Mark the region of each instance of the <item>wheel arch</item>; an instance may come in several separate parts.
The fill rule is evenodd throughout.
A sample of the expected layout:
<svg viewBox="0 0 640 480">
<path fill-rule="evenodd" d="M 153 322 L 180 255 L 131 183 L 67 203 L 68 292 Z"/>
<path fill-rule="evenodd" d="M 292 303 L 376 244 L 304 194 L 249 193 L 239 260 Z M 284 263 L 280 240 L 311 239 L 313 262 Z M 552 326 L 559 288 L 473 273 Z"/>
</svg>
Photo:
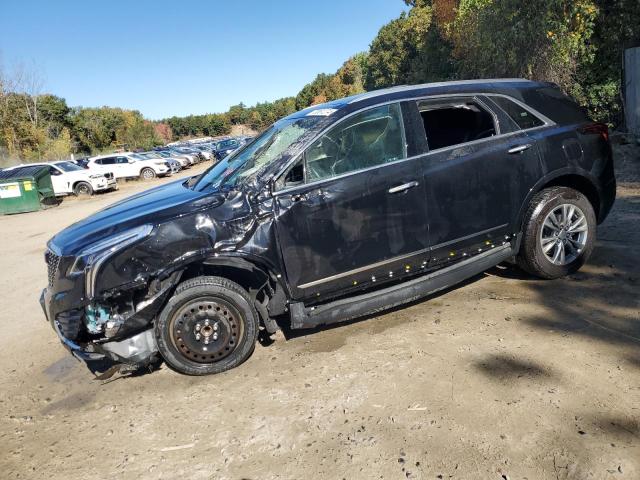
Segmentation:
<svg viewBox="0 0 640 480">
<path fill-rule="evenodd" d="M 593 207 L 597 219 L 600 220 L 601 203 L 601 193 L 597 186 L 596 182 L 588 172 L 582 171 L 575 169 L 562 169 L 544 176 L 530 191 L 520 208 L 516 224 L 521 232 L 525 214 L 532 199 L 535 195 L 544 189 L 557 186 L 561 186 L 571 188 L 583 194 L 589 201 Z"/>
<path fill-rule="evenodd" d="M 254 305 L 265 328 L 271 333 L 279 329 L 273 317 L 288 311 L 288 301 L 290 297 L 285 284 L 282 280 L 282 276 L 269 266 L 262 262 L 239 256 L 225 256 L 220 255 L 209 257 L 185 266 L 180 282 L 203 275 L 210 276 L 217 276 L 229 279 L 244 288 L 254 300 Z"/>
</svg>

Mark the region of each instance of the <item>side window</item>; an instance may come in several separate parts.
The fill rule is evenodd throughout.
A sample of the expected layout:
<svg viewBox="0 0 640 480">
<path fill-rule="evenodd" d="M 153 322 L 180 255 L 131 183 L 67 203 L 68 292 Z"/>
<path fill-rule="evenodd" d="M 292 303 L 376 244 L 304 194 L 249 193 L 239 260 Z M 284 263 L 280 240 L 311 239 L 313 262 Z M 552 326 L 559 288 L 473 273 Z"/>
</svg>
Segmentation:
<svg viewBox="0 0 640 480">
<path fill-rule="evenodd" d="M 304 183 L 304 164 L 302 161 L 298 161 L 294 166 L 292 166 L 284 176 L 284 184 L 288 187 L 296 186 Z"/>
<path fill-rule="evenodd" d="M 491 100 L 507 113 L 512 120 L 517 124 L 520 129 L 526 129 L 538 127 L 544 125 L 544 122 L 537 117 L 532 113 L 520 105 L 507 98 L 500 96 L 490 96 Z"/>
<path fill-rule="evenodd" d="M 117 164 L 128 164 L 129 162 L 127 157 L 117 157 Z"/>
<path fill-rule="evenodd" d="M 107 157 L 109 158 L 104 158 L 101 160 L 101 164 L 104 165 L 112 165 L 116 163 L 114 157 Z"/>
<path fill-rule="evenodd" d="M 357 114 L 341 122 L 309 146 L 304 155 L 305 167 L 304 175 L 307 183 L 379 165 L 401 159 L 406 158 L 406 145 L 402 120 L 399 104 L 391 104 L 373 108 Z M 293 175 L 299 178 L 300 172 L 294 172 L 295 168 L 289 171 L 286 175 Z"/>
<path fill-rule="evenodd" d="M 419 102 L 418 106 L 425 130 L 428 144 L 430 150 L 435 150 L 486 138 L 496 135 L 497 131 L 493 115 L 475 100 L 466 98 L 431 100 Z"/>
<path fill-rule="evenodd" d="M 57 176 L 62 174 L 63 173 L 56 168 L 50 165 L 49 170 L 50 175 Z"/>
</svg>

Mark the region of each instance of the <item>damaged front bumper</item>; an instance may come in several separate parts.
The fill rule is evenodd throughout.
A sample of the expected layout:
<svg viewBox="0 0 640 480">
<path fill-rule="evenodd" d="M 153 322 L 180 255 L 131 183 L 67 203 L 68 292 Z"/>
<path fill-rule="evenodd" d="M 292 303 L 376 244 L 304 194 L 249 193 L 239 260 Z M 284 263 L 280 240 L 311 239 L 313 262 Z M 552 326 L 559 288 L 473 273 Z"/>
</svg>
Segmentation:
<svg viewBox="0 0 640 480">
<path fill-rule="evenodd" d="M 125 338 L 111 339 L 103 339 L 84 342 L 69 339 L 64 334 L 61 327 L 60 315 L 53 319 L 52 305 L 55 296 L 49 289 L 45 288 L 40 296 L 40 302 L 47 320 L 52 326 L 62 344 L 73 356 L 87 364 L 98 361 L 108 361 L 141 367 L 150 363 L 157 357 L 158 350 L 153 332 L 151 325 L 146 329 Z M 77 321 L 83 321 L 80 316 Z"/>
</svg>

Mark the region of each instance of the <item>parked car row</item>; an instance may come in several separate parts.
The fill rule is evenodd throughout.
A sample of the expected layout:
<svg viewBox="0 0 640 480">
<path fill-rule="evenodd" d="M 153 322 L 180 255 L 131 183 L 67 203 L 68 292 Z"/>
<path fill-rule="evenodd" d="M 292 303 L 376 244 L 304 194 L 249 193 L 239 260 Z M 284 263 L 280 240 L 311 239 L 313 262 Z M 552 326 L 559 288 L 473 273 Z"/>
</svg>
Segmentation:
<svg viewBox="0 0 640 480">
<path fill-rule="evenodd" d="M 158 147 L 152 151 L 132 152 L 120 152 L 80 158 L 75 160 L 21 164 L 4 170 L 12 170 L 37 165 L 48 166 L 54 191 L 56 196 L 75 195 L 91 195 L 98 192 L 118 189 L 117 180 L 136 178 L 145 180 L 172 175 L 207 160 L 217 163 L 225 157 L 250 141 L 252 137 L 243 136 L 216 140 L 196 144 L 190 143 L 181 143 Z"/>
<path fill-rule="evenodd" d="M 239 136 L 235 137 L 225 137 L 217 140 L 213 140 L 196 143 L 190 143 L 188 142 L 173 144 L 163 147 L 156 147 L 156 152 L 173 153 L 179 155 L 186 155 L 193 154 L 201 156 L 207 160 L 220 161 L 228 155 L 251 141 L 254 138 L 250 136 Z"/>
</svg>

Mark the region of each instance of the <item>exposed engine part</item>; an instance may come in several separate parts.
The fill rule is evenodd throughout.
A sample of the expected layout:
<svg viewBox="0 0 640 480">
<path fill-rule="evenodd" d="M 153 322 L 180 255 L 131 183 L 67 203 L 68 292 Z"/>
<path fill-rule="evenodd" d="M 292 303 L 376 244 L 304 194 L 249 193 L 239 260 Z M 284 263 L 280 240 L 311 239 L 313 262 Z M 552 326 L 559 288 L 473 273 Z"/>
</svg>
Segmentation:
<svg viewBox="0 0 640 480">
<path fill-rule="evenodd" d="M 112 341 L 101 345 L 101 350 L 112 360 L 128 364 L 146 364 L 158 351 L 153 333 L 153 329 L 150 328 L 140 333 L 121 341 Z"/>
<path fill-rule="evenodd" d="M 125 321 L 125 317 L 119 314 L 115 314 L 110 317 L 106 322 L 104 326 L 104 332 L 106 337 L 110 338 L 115 336 L 123 325 Z"/>
<path fill-rule="evenodd" d="M 86 314 L 85 318 L 85 322 L 88 332 L 92 334 L 99 334 L 103 332 L 105 324 L 110 318 L 110 311 L 102 306 L 98 305 L 88 305 L 85 310 Z"/>
</svg>

